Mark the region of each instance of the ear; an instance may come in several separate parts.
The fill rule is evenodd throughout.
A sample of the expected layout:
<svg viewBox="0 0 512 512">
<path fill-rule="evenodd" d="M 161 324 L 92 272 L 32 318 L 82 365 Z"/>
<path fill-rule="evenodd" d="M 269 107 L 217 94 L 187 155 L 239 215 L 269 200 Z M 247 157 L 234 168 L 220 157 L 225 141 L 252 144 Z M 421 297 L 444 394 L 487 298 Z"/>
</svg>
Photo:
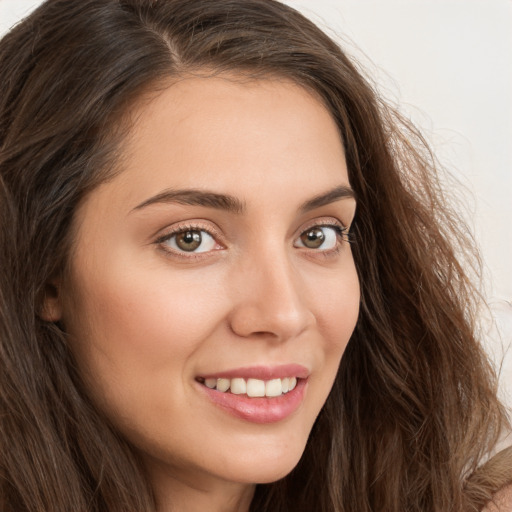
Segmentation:
<svg viewBox="0 0 512 512">
<path fill-rule="evenodd" d="M 62 298 L 60 280 L 52 280 L 45 285 L 44 293 L 40 315 L 42 319 L 48 322 L 58 322 L 62 316 Z"/>
</svg>

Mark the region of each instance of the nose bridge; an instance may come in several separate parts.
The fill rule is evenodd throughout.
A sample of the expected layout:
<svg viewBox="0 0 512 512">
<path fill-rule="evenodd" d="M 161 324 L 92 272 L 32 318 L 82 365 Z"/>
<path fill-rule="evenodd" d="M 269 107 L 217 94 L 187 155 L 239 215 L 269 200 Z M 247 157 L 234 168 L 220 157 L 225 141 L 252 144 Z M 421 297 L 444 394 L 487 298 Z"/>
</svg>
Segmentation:
<svg viewBox="0 0 512 512">
<path fill-rule="evenodd" d="M 267 334 L 280 339 L 290 338 L 298 335 L 310 325 L 313 320 L 313 314 L 308 308 L 300 292 L 300 277 L 294 269 L 286 250 L 275 247 L 271 248 L 267 248 L 253 252 L 242 267 L 238 284 L 237 300 L 233 312 L 231 320 L 233 330 L 238 334 L 244 336 Z"/>
</svg>

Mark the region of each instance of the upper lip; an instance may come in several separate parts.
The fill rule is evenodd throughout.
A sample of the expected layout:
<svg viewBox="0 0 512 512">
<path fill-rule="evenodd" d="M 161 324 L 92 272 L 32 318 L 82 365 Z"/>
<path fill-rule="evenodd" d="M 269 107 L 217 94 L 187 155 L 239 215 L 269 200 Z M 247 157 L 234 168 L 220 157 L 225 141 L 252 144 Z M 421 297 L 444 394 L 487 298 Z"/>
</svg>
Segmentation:
<svg viewBox="0 0 512 512">
<path fill-rule="evenodd" d="M 262 365 L 236 368 L 217 372 L 199 375 L 198 377 L 203 379 L 214 378 L 226 378 L 230 379 L 235 378 L 270 380 L 272 379 L 292 377 L 301 378 L 307 378 L 310 372 L 306 367 L 298 364 L 282 364 L 280 365 Z"/>
</svg>

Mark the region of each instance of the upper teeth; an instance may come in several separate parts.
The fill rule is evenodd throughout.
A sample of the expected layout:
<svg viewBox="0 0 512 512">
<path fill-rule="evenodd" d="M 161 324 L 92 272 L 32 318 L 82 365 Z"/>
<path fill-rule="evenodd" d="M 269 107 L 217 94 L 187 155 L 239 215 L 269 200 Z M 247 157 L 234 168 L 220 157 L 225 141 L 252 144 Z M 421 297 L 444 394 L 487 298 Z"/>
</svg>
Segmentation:
<svg viewBox="0 0 512 512">
<path fill-rule="evenodd" d="M 231 379 L 223 378 L 209 378 L 205 379 L 204 384 L 208 387 L 223 392 L 230 390 L 232 394 L 245 394 L 250 397 L 276 397 L 294 389 L 298 380 L 294 377 L 289 378 L 275 379 L 264 381 L 264 380 L 248 378 L 250 379 L 236 378 Z"/>
</svg>

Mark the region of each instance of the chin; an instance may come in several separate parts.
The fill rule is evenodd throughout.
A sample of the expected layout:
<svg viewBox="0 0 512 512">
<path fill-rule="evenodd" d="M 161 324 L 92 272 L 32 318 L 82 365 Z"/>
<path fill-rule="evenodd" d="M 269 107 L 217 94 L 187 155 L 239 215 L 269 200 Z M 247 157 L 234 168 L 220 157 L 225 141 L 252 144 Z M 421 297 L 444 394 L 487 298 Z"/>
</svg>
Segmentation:
<svg viewBox="0 0 512 512">
<path fill-rule="evenodd" d="M 230 475 L 228 479 L 242 483 L 263 484 L 271 483 L 280 480 L 289 474 L 297 465 L 303 453 L 305 446 L 305 442 L 298 446 L 294 446 L 283 444 L 274 448 L 267 446 L 262 449 L 256 450 L 252 455 L 248 454 L 242 459 L 237 459 L 231 467 Z"/>
</svg>

